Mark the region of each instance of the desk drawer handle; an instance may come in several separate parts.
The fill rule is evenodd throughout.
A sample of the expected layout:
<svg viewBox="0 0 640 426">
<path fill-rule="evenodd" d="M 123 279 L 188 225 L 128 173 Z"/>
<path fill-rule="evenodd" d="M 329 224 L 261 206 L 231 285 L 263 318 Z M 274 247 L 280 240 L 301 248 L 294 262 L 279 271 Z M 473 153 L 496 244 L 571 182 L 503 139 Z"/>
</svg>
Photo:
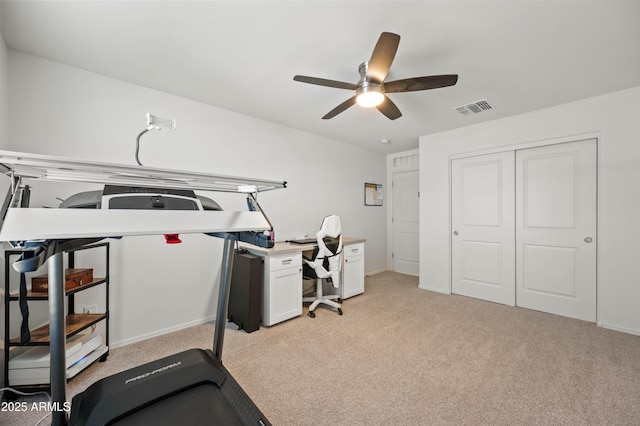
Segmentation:
<svg viewBox="0 0 640 426">
<path fill-rule="evenodd" d="M 283 265 L 287 265 L 291 263 L 292 261 L 292 259 L 285 259 L 287 260 L 283 260 L 282 263 Z"/>
<path fill-rule="evenodd" d="M 352 253 L 356 253 L 360 250 L 356 248 L 357 249 L 351 249 Z"/>
</svg>

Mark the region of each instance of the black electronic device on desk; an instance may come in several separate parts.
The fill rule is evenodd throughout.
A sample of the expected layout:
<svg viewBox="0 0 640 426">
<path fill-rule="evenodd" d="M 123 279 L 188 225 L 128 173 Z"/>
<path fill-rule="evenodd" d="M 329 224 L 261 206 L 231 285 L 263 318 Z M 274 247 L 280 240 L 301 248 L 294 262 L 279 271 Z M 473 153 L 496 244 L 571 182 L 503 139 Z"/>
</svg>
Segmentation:
<svg viewBox="0 0 640 426">
<path fill-rule="evenodd" d="M 304 245 L 309 244 L 313 244 L 317 243 L 317 238 L 313 237 L 311 238 L 304 238 L 291 240 L 287 240 L 287 242 L 294 244 Z"/>
<path fill-rule="evenodd" d="M 19 272 L 29 272 L 48 262 L 48 284 L 50 347 L 51 407 L 66 406 L 64 295 L 64 268 L 62 252 L 110 237 L 124 237 L 134 235 L 170 235 L 168 243 L 180 242 L 177 236 L 182 233 L 201 233 L 224 240 L 213 346 L 212 350 L 192 349 L 101 379 L 73 398 L 70 419 L 64 410 L 52 410 L 52 425 L 61 426 L 70 423 L 75 426 L 161 424 L 182 425 L 269 425 L 267 419 L 222 364 L 222 351 L 234 258 L 233 246 L 236 241 L 273 231 L 272 225 L 257 204 L 256 195 L 260 192 L 287 187 L 285 182 L 91 162 L 32 154 L 0 151 L 0 177 L 10 181 L 8 195 L 0 207 L 0 241 L 14 242 L 20 246 L 32 247 L 32 256 L 13 263 L 13 267 Z M 103 190 L 80 194 L 59 208 L 29 208 L 19 201 L 25 194 L 26 184 L 22 181 L 43 179 L 106 184 Z M 194 195 L 196 190 L 242 193 L 248 196 L 255 208 L 247 212 L 224 211 L 212 200 Z"/>
</svg>

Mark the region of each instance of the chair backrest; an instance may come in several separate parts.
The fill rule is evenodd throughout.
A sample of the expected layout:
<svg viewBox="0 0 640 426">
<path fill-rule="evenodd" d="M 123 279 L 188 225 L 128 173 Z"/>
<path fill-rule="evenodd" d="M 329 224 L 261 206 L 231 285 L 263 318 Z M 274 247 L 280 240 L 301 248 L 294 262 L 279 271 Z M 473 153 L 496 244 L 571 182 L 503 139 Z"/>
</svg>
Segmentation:
<svg viewBox="0 0 640 426">
<path fill-rule="evenodd" d="M 334 287 L 338 288 L 340 283 L 340 274 L 342 263 L 342 231 L 340 218 L 336 215 L 331 215 L 324 218 L 320 229 L 316 234 L 318 250 L 314 257 L 313 261 L 316 274 L 319 278 L 326 278 L 331 277 Z"/>
</svg>

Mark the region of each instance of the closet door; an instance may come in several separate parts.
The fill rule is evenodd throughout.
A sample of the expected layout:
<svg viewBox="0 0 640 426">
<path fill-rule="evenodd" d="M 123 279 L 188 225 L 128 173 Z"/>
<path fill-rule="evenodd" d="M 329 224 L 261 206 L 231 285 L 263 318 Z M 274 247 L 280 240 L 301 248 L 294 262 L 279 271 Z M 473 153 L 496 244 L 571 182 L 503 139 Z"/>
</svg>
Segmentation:
<svg viewBox="0 0 640 426">
<path fill-rule="evenodd" d="M 596 140 L 587 140 L 516 151 L 516 235 L 517 305 L 528 308 L 593 322 L 596 318 Z"/>
<path fill-rule="evenodd" d="M 514 151 L 453 160 L 451 164 L 452 242 L 452 292 L 458 294 L 509 305 L 515 305 L 515 260 L 514 177 Z"/>
</svg>

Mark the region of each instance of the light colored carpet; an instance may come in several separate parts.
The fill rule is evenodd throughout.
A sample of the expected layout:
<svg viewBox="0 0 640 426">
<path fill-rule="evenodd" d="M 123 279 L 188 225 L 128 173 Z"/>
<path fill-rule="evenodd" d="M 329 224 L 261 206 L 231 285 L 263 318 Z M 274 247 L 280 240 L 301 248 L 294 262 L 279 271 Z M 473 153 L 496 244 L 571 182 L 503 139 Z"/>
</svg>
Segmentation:
<svg viewBox="0 0 640 426">
<path fill-rule="evenodd" d="M 418 277 L 387 272 L 366 278 L 366 293 L 343 302 L 343 317 L 326 309 L 317 309 L 317 318 L 301 317 L 248 334 L 228 324 L 223 351 L 223 363 L 274 425 L 636 425 L 640 424 L 640 337 L 600 328 L 593 324 L 520 308 L 509 307 L 455 295 L 444 295 L 417 289 Z M 213 340 L 213 324 L 206 324 L 112 350 L 106 363 L 97 363 L 68 384 L 69 399 L 99 378 L 193 347 L 210 348 Z M 36 424 L 42 413 L 0 413 L 0 423 L 8 425 Z"/>
</svg>

